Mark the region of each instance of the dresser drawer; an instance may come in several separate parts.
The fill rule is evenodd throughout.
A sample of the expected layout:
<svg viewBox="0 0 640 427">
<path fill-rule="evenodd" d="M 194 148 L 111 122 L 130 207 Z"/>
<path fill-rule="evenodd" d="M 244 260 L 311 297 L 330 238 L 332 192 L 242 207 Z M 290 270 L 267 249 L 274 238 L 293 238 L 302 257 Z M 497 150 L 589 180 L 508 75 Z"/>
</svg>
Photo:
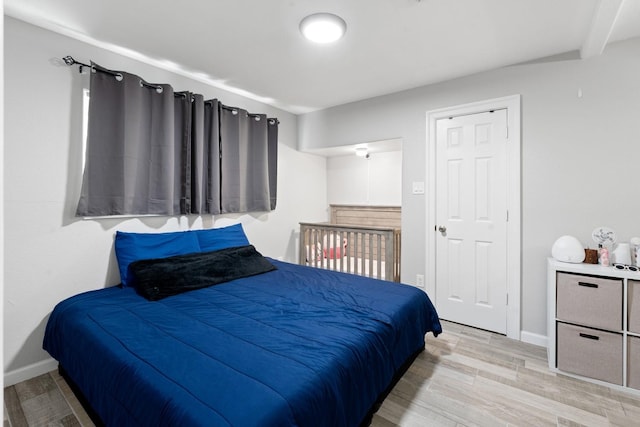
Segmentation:
<svg viewBox="0 0 640 427">
<path fill-rule="evenodd" d="M 561 370 L 616 384 L 622 385 L 623 339 L 621 334 L 611 333 L 564 323 L 558 321 L 557 326 L 557 367 Z"/>
<path fill-rule="evenodd" d="M 640 334 L 640 281 L 632 280 L 628 280 L 628 293 L 627 297 L 628 303 L 628 331 Z"/>
<path fill-rule="evenodd" d="M 628 337 L 628 348 L 627 371 L 627 386 L 637 389 L 640 389 L 640 337 Z"/>
<path fill-rule="evenodd" d="M 557 300 L 556 315 L 559 320 L 615 331 L 622 331 L 622 311 L 623 292 L 622 279 L 611 279 L 559 272 L 557 272 Z"/>
</svg>

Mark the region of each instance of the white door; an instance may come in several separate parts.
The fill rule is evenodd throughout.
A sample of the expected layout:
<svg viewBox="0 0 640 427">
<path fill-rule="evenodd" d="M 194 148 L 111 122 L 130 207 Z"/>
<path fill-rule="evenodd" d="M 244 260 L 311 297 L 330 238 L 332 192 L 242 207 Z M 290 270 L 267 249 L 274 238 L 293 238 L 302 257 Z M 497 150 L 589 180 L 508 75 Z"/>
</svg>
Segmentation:
<svg viewBox="0 0 640 427">
<path fill-rule="evenodd" d="M 440 119 L 436 123 L 436 231 L 436 305 L 440 318 L 504 334 L 507 329 L 507 249 L 507 109 Z"/>
</svg>

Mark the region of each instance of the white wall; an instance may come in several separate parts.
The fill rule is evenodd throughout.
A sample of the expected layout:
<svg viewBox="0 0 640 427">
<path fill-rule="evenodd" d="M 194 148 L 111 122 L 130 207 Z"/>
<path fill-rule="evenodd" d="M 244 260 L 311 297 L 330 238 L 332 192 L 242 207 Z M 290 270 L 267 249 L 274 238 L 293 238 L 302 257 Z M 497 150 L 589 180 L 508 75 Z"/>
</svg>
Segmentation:
<svg viewBox="0 0 640 427">
<path fill-rule="evenodd" d="M 49 314 L 56 303 L 76 293 L 118 284 L 119 278 L 113 248 L 113 237 L 116 230 L 139 231 L 168 231 L 217 226 L 242 222 L 250 240 L 264 255 L 295 262 L 298 221 L 323 221 L 326 215 L 326 162 L 324 158 L 297 152 L 297 116 L 248 99 L 13 19 L 4 17 L 5 104 L 4 207 L 5 234 L 4 259 L 4 358 L 5 380 L 11 383 L 34 375 L 52 366 L 47 354 L 41 349 L 44 328 Z M 212 98 L 219 97 L 225 103 L 280 118 L 279 143 L 278 205 L 274 212 L 219 217 L 197 216 L 86 220 L 74 216 L 81 185 L 81 92 L 87 78 L 79 75 L 78 70 L 61 64 L 60 58 L 70 54 L 83 63 L 93 60 L 106 67 L 135 73 L 152 82 L 168 82 L 177 90 L 191 90 Z M 313 178 L 301 180 L 301 175 Z"/>
<path fill-rule="evenodd" d="M 349 145 L 353 141 L 378 140 L 401 137 L 403 142 L 402 228 L 413 232 L 403 234 L 403 254 L 402 277 L 408 281 L 425 272 L 426 204 L 425 196 L 411 194 L 411 181 L 427 181 L 426 158 L 426 111 L 517 94 L 522 94 L 522 298 L 521 302 L 522 330 L 535 335 L 546 335 L 546 258 L 555 239 L 564 234 L 576 235 L 584 244 L 591 244 L 590 235 L 595 226 L 606 225 L 612 227 L 623 241 L 640 234 L 640 203 L 638 180 L 640 167 L 640 38 L 608 45 L 603 55 L 583 60 L 571 54 L 504 68 L 450 81 L 315 112 L 299 117 L 300 149 L 316 149 L 325 146 Z"/>
<path fill-rule="evenodd" d="M 402 178 L 402 151 L 392 151 L 388 152 L 371 152 L 368 159 L 354 155 L 327 157 L 327 196 L 329 204 L 350 204 L 388 206 L 401 206 Z"/>
</svg>

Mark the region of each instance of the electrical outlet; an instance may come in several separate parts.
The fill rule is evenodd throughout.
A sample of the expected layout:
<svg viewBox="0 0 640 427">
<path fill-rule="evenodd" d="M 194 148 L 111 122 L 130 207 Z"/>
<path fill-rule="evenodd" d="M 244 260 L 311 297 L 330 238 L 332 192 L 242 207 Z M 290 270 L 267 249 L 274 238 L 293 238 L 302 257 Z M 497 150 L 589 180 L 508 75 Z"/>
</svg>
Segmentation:
<svg viewBox="0 0 640 427">
<path fill-rule="evenodd" d="M 424 288 L 424 275 L 420 274 L 417 274 L 416 279 L 416 284 L 419 288 L 420 287 Z"/>
</svg>

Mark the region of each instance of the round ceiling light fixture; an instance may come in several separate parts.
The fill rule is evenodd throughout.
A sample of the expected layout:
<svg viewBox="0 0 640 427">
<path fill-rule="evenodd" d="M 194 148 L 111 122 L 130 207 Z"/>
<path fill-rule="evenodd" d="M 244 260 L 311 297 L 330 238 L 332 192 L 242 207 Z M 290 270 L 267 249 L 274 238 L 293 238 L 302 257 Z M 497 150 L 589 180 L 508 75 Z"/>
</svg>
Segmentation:
<svg viewBox="0 0 640 427">
<path fill-rule="evenodd" d="M 324 44 L 334 42 L 340 39 L 346 31 L 346 24 L 343 19 L 336 15 L 328 13 L 317 13 L 305 17 L 300 23 L 300 31 L 307 39 L 316 43 Z"/>
</svg>

